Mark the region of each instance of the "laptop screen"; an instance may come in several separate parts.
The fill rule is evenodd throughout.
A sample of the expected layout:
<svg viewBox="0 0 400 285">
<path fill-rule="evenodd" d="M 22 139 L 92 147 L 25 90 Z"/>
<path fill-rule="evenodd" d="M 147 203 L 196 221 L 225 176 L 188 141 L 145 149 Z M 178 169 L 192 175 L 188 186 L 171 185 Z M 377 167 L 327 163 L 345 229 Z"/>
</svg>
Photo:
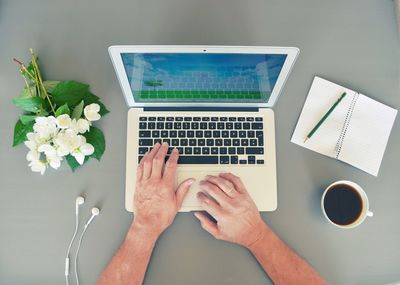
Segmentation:
<svg viewBox="0 0 400 285">
<path fill-rule="evenodd" d="M 136 102 L 196 102 L 243 102 L 266 103 L 269 99 L 286 60 L 287 54 L 249 54 L 227 53 L 121 53 L 122 60 L 132 93 Z"/>
</svg>

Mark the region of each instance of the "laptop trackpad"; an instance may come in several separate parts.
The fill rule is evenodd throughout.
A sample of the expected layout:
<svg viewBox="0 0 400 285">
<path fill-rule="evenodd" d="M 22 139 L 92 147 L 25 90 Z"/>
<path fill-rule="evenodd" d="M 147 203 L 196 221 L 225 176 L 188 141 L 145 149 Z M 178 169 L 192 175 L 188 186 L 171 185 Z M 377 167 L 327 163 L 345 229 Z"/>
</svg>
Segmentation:
<svg viewBox="0 0 400 285">
<path fill-rule="evenodd" d="M 193 178 L 196 180 L 195 181 L 191 187 L 184 201 L 182 206 L 185 207 L 199 207 L 200 205 L 196 196 L 198 192 L 202 191 L 199 185 L 199 182 L 204 179 L 206 175 L 217 175 L 221 172 L 211 171 L 194 170 L 190 171 L 179 171 L 178 169 L 177 180 L 177 185 L 178 185 L 183 181 L 189 178 Z"/>
</svg>

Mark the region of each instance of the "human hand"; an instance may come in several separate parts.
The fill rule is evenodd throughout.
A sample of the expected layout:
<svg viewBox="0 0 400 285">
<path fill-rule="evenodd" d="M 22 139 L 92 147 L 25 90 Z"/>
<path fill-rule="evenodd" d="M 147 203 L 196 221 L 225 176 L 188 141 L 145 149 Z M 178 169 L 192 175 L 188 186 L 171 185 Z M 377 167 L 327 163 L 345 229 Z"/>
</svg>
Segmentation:
<svg viewBox="0 0 400 285">
<path fill-rule="evenodd" d="M 174 185 L 176 176 L 177 164 L 179 154 L 177 149 L 173 150 L 168 161 L 164 164 L 168 148 L 168 144 L 164 142 L 161 146 L 158 142 L 152 150 L 143 157 L 137 169 L 136 189 L 133 202 L 135 214 L 133 224 L 134 227 L 142 229 L 148 236 L 157 238 L 173 221 L 182 204 L 183 200 L 194 180 L 195 179 L 188 179 L 182 182 L 175 192 Z"/>
<path fill-rule="evenodd" d="M 247 191 L 240 178 L 230 173 L 224 173 L 217 176 L 206 176 L 205 180 L 200 182 L 200 186 L 209 197 L 202 192 L 198 192 L 197 196 L 204 210 L 214 217 L 217 223 L 212 222 L 210 219 L 200 212 L 196 212 L 195 216 L 200 220 L 202 228 L 207 231 L 216 238 L 249 247 L 262 238 L 264 234 L 268 231 L 268 227 L 263 221 L 254 202 Z"/>
</svg>

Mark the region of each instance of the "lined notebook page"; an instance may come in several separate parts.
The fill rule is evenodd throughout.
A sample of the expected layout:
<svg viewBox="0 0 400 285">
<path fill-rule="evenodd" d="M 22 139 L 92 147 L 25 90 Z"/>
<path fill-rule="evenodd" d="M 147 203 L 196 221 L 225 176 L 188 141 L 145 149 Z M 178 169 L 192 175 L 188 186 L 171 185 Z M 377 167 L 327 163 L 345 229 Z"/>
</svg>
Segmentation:
<svg viewBox="0 0 400 285">
<path fill-rule="evenodd" d="M 397 113 L 398 111 L 366 96 L 360 94 L 355 105 L 351 119 L 339 154 L 338 159 L 355 166 L 377 177 L 389 136 Z"/>
<path fill-rule="evenodd" d="M 335 157 L 336 153 L 335 148 L 345 121 L 346 116 L 355 92 L 349 89 L 333 83 L 319 77 L 315 77 L 306 100 L 296 127 L 290 142 L 297 144 L 306 148 L 330 157 Z M 304 143 L 304 141 L 308 134 L 335 102 L 336 102 L 343 92 L 346 92 L 346 95 L 320 127 L 318 129 L 311 138 Z"/>
</svg>

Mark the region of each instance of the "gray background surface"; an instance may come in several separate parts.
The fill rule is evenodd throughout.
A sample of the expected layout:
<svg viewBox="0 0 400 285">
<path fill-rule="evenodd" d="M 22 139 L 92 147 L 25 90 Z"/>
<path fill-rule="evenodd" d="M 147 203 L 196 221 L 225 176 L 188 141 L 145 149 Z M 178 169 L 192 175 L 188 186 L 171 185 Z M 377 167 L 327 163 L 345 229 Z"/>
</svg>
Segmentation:
<svg viewBox="0 0 400 285">
<path fill-rule="evenodd" d="M 395 108 L 400 108 L 399 68 L 400 52 L 392 0 L 337 0 L 333 1 L 241 0 L 122 0 L 106 1 L 84 0 L 37 0 L 33 1 L 0 0 L 0 271 L 0 284 L 63 284 L 65 251 L 73 230 L 74 220 L 74 202 L 77 195 L 83 193 L 87 201 L 82 212 L 84 221 L 89 217 L 91 206 L 98 205 L 102 212 L 91 225 L 83 242 L 79 266 L 82 284 L 94 284 L 97 277 L 121 243 L 133 217 L 124 208 L 125 149 L 126 143 L 126 107 L 107 52 L 107 46 L 114 44 L 177 44 L 297 46 L 302 51 L 282 95 L 275 106 L 278 179 L 278 211 L 262 214 L 266 222 L 292 247 L 303 256 L 332 284 L 384 284 L 400 279 L 400 188 L 399 162 L 400 128 L 397 119 L 377 178 L 344 164 L 299 147 L 289 142 L 312 80 L 316 74 L 362 92 Z M 23 146 L 12 148 L 13 127 L 20 113 L 10 102 L 24 85 L 11 58 L 16 57 L 28 62 L 28 47 L 33 47 L 39 56 L 46 79 L 73 79 L 88 83 L 111 111 L 99 124 L 106 136 L 107 148 L 101 164 L 93 160 L 73 175 L 66 165 L 58 171 L 48 171 L 44 177 L 31 172 L 25 159 L 27 148 Z M 178 215 L 174 224 L 160 239 L 155 249 L 145 280 L 145 284 L 267 284 L 271 282 L 252 256 L 243 248 L 216 240 L 202 230 L 191 213 Z M 338 179 L 350 179 L 363 186 L 369 197 L 375 216 L 354 230 L 338 230 L 323 219 L 318 202 L 325 186 Z"/>
</svg>

